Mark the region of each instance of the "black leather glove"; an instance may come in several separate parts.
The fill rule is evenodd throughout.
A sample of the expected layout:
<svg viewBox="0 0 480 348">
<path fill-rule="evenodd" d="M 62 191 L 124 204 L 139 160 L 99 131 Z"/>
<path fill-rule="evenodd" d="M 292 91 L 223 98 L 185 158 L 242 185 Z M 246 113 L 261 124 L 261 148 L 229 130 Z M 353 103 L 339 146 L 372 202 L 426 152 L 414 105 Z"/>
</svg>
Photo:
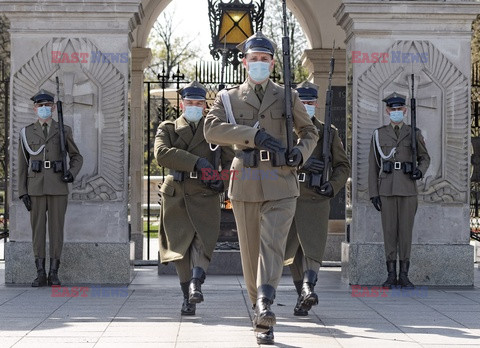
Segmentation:
<svg viewBox="0 0 480 348">
<path fill-rule="evenodd" d="M 70 171 L 66 171 L 68 172 L 63 176 L 62 177 L 62 181 L 68 183 L 70 183 L 74 181 L 74 178 Z"/>
<path fill-rule="evenodd" d="M 298 167 L 302 161 L 302 156 L 301 152 L 298 148 L 294 147 L 288 155 L 287 160 L 287 165 L 293 167 Z"/>
<path fill-rule="evenodd" d="M 370 199 L 372 203 L 377 211 L 381 211 L 382 203 L 380 197 L 381 196 L 374 196 L 376 197 L 371 197 Z"/>
<path fill-rule="evenodd" d="M 217 192 L 224 192 L 224 185 L 222 180 L 216 179 L 214 174 L 217 174 L 215 169 L 211 163 L 207 159 L 203 158 L 199 158 L 196 163 L 194 170 L 199 172 L 200 178 L 203 183 L 209 188 Z"/>
<path fill-rule="evenodd" d="M 27 194 L 25 194 L 19 197 L 23 202 L 27 210 L 27 211 L 31 211 L 32 207 L 31 199 L 29 195 Z"/>
<path fill-rule="evenodd" d="M 411 174 L 410 176 L 412 180 L 418 180 L 422 178 L 423 176 L 422 171 L 417 168 L 415 168 L 415 169 Z"/>
<path fill-rule="evenodd" d="M 258 149 L 262 150 L 266 150 L 272 152 L 278 152 L 283 148 L 281 143 L 276 139 L 266 132 L 261 130 L 259 130 L 256 134 L 254 139 L 255 145 Z"/>
<path fill-rule="evenodd" d="M 302 168 L 312 173 L 317 173 L 315 174 L 321 173 L 324 169 L 324 162 L 318 159 L 311 157 L 303 164 Z"/>
<path fill-rule="evenodd" d="M 315 190 L 318 194 L 331 198 L 334 196 L 334 192 L 333 187 L 330 182 L 327 181 L 318 188 L 317 186 L 315 189 Z"/>
</svg>

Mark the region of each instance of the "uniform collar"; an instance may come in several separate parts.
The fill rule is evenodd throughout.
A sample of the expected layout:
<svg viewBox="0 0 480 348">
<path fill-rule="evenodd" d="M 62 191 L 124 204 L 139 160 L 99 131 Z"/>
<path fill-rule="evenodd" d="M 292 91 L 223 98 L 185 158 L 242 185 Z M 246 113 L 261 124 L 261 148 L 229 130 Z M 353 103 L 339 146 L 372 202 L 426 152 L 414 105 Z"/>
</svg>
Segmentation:
<svg viewBox="0 0 480 348">
<path fill-rule="evenodd" d="M 402 130 L 402 126 L 404 125 L 404 122 L 399 123 L 401 124 L 395 125 L 391 122 L 390 123 L 391 126 L 394 130 L 395 126 L 398 126 L 400 130 L 401 128 Z"/>
<path fill-rule="evenodd" d="M 251 87 L 254 91 L 257 84 L 255 83 L 248 77 L 247 80 L 250 87 Z M 261 82 L 262 90 L 265 91 L 266 91 L 266 88 L 268 83 L 270 79 L 267 79 L 267 80 L 262 83 Z"/>
</svg>

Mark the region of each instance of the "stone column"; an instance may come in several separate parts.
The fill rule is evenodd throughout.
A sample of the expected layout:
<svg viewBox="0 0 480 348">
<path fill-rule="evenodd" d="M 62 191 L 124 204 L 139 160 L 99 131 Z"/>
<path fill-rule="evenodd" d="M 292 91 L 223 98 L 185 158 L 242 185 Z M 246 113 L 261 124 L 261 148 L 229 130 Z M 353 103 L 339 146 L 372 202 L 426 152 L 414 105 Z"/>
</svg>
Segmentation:
<svg viewBox="0 0 480 348">
<path fill-rule="evenodd" d="M 36 120 L 29 98 L 41 88 L 55 93 L 55 76 L 60 78 L 60 98 L 63 102 L 64 120 L 73 130 L 75 140 L 84 158 L 83 168 L 70 187 L 69 203 L 66 216 L 64 245 L 59 276 L 64 283 L 128 283 L 131 278 L 131 245 L 128 232 L 128 90 L 130 33 L 139 23 L 139 0 L 66 2 L 59 0 L 44 1 L 28 0 L 20 2 L 1 0 L 0 11 L 9 17 L 11 24 L 11 93 L 10 162 L 11 173 L 10 210 L 10 239 L 6 249 L 6 283 L 30 283 L 36 274 L 33 257 L 29 216 L 18 196 L 17 170 L 18 166 L 17 156 L 19 133 L 20 129 Z"/>
<path fill-rule="evenodd" d="M 414 226 L 410 278 L 415 285 L 473 285 L 473 250 L 469 243 L 470 104 L 470 89 L 471 59 L 470 50 L 472 21 L 480 11 L 480 4 L 472 1 L 385 1 L 345 0 L 334 15 L 338 24 L 346 31 L 347 79 L 347 119 L 352 133 L 347 134 L 352 161 L 352 183 L 349 203 L 352 219 L 349 229 L 349 241 L 342 246 L 342 271 L 351 284 L 379 285 L 387 278 L 380 215 L 369 202 L 368 183 L 368 159 L 371 136 L 374 129 L 389 122 L 381 99 L 395 91 L 410 97 L 411 74 L 415 73 L 417 106 L 417 127 L 422 130 L 431 159 L 431 164 L 423 179 L 418 182 L 419 204 Z"/>
<path fill-rule="evenodd" d="M 318 107 L 316 111 L 316 117 L 324 122 L 325 110 L 325 99 L 329 81 L 330 61 L 332 54 L 332 48 L 321 48 L 305 50 L 302 60 L 303 64 L 309 72 L 309 80 L 320 86 L 319 90 Z M 333 214 L 338 215 L 329 220 L 327 243 L 324 256 L 324 261 L 341 261 L 341 244 L 345 239 L 345 219 L 338 216 L 340 214 Z M 336 49 L 334 53 L 335 63 L 332 81 L 332 86 L 334 90 L 334 102 L 341 101 L 343 105 L 346 73 L 345 72 L 346 65 L 344 49 Z M 333 105 L 332 111 L 335 124 L 338 128 L 343 142 L 345 139 L 345 118 L 344 105 L 341 110 L 335 110 L 337 105 Z M 343 211 L 345 202 L 344 192 L 342 190 L 331 203 L 332 214 L 334 210 Z"/>
<path fill-rule="evenodd" d="M 141 155 L 144 151 L 144 96 L 144 70 L 149 64 L 151 57 L 151 49 L 135 47 L 131 50 L 132 56 L 132 68 L 130 92 L 130 176 L 130 216 L 131 238 L 135 245 L 135 259 L 143 259 L 143 213 L 142 208 L 143 186 L 143 169 L 144 159 Z"/>
</svg>

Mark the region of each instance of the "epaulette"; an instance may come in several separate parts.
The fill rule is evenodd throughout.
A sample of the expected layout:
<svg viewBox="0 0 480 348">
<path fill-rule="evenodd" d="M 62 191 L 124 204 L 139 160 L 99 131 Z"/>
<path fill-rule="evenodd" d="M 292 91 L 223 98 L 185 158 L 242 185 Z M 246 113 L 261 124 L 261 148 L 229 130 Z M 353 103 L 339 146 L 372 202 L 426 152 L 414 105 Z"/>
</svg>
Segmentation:
<svg viewBox="0 0 480 348">
<path fill-rule="evenodd" d="M 240 85 L 234 85 L 236 86 L 226 87 L 225 90 L 226 90 L 229 91 L 227 90 L 235 89 L 240 87 Z"/>
</svg>

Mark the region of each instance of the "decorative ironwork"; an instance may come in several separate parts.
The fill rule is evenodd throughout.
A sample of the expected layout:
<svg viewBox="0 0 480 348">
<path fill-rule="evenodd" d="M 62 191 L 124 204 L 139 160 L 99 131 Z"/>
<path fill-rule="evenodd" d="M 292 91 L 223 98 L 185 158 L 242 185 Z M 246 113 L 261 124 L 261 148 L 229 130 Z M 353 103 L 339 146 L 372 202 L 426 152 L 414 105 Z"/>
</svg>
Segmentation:
<svg viewBox="0 0 480 348">
<path fill-rule="evenodd" d="M 470 194 L 470 232 L 471 238 L 480 241 L 480 62 L 477 62 L 472 65 L 471 98 L 471 161 Z"/>
<path fill-rule="evenodd" d="M 258 2 L 243 0 L 208 0 L 208 9 L 212 41 L 210 47 L 210 53 L 215 60 L 222 58 L 223 65 L 231 64 L 237 69 L 243 54 L 235 47 L 254 33 L 254 25 L 255 27 L 255 32 L 262 29 L 265 10 L 265 0 L 260 0 Z"/>
</svg>

